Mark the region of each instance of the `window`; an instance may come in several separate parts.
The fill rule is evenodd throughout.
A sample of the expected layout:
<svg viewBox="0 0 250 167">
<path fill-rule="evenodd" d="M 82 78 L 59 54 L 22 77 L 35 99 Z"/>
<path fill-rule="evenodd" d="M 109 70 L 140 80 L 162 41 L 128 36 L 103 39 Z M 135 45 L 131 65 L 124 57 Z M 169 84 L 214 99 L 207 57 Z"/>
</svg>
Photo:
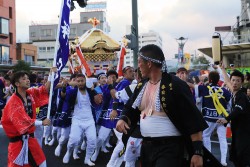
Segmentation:
<svg viewBox="0 0 250 167">
<path fill-rule="evenodd" d="M 0 17 L 0 34 L 10 35 L 9 34 L 9 21 L 10 20 L 6 19 Z"/>
<path fill-rule="evenodd" d="M 84 23 L 88 23 L 88 19 L 90 18 L 86 17 L 83 17 L 82 23 L 83 22 Z"/>
<path fill-rule="evenodd" d="M 9 38 L 9 43 L 12 44 L 13 44 L 13 33 L 8 34 L 10 35 Z"/>
<path fill-rule="evenodd" d="M 46 52 L 46 47 L 39 47 L 39 52 Z"/>
<path fill-rule="evenodd" d="M 9 18 L 13 19 L 12 18 L 12 7 L 9 7 Z"/>
<path fill-rule="evenodd" d="M 31 32 L 31 37 L 35 37 L 36 35 L 36 33 L 35 32 Z"/>
<path fill-rule="evenodd" d="M 32 66 L 33 62 L 33 57 L 28 55 L 24 55 L 24 58 L 25 62 L 30 63 Z"/>
<path fill-rule="evenodd" d="M 52 30 L 50 29 L 42 29 L 41 32 L 41 36 L 45 37 L 50 36 L 52 36 Z"/>
<path fill-rule="evenodd" d="M 10 54 L 9 53 L 9 47 L 7 46 L 0 46 L 0 63 L 3 64 L 7 64 L 8 63 Z"/>
<path fill-rule="evenodd" d="M 70 35 L 76 35 L 76 28 L 71 28 L 70 31 Z"/>
<path fill-rule="evenodd" d="M 54 52 L 54 47 L 47 47 L 47 52 Z"/>
</svg>

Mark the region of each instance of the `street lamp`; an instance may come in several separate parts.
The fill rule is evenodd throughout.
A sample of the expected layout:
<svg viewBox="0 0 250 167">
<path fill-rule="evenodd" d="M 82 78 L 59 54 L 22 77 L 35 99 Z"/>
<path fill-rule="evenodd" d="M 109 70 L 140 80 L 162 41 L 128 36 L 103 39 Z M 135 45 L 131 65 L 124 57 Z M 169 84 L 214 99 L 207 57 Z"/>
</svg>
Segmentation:
<svg viewBox="0 0 250 167">
<path fill-rule="evenodd" d="M 176 41 L 177 41 L 179 47 L 178 48 L 178 62 L 180 59 L 182 64 L 183 63 L 184 57 L 184 49 L 183 51 L 185 43 L 187 42 L 188 38 L 181 37 L 177 39 L 176 37 Z"/>
</svg>

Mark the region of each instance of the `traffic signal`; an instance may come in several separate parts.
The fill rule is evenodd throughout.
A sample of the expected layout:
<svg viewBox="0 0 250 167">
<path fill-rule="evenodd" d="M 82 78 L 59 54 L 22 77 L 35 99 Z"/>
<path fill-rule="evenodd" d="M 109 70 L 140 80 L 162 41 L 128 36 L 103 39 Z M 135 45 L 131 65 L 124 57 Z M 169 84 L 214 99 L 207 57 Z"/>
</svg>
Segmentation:
<svg viewBox="0 0 250 167">
<path fill-rule="evenodd" d="M 87 3 L 87 0 L 77 0 L 78 5 L 82 8 L 86 7 Z"/>
<path fill-rule="evenodd" d="M 137 46 L 138 44 L 137 43 L 136 36 L 133 34 L 127 34 L 129 35 L 125 35 L 125 36 L 129 41 L 127 45 L 129 49 L 134 50 Z"/>
<path fill-rule="evenodd" d="M 71 10 L 72 12 L 75 8 L 75 6 L 73 0 L 71 2 L 70 12 Z"/>
<path fill-rule="evenodd" d="M 87 3 L 88 0 L 71 0 L 71 7 L 70 9 L 72 12 L 75 8 L 74 2 L 72 1 L 77 1 L 78 5 L 82 8 L 86 7 Z"/>
</svg>

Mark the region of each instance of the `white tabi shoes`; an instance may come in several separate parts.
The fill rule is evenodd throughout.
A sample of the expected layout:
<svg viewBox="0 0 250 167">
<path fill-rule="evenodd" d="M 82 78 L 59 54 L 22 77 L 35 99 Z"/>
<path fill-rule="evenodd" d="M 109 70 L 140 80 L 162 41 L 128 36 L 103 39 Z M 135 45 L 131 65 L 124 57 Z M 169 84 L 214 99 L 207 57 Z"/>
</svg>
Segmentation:
<svg viewBox="0 0 250 167">
<path fill-rule="evenodd" d="M 55 150 L 55 156 L 59 157 L 61 153 L 62 147 L 63 146 L 58 145 Z"/>
<path fill-rule="evenodd" d="M 95 151 L 91 158 L 91 161 L 95 162 L 99 154 L 100 149 L 95 149 Z"/>
<path fill-rule="evenodd" d="M 86 159 L 85 157 L 84 164 L 87 164 L 89 166 L 95 166 L 95 162 L 94 164 L 90 159 Z"/>
</svg>

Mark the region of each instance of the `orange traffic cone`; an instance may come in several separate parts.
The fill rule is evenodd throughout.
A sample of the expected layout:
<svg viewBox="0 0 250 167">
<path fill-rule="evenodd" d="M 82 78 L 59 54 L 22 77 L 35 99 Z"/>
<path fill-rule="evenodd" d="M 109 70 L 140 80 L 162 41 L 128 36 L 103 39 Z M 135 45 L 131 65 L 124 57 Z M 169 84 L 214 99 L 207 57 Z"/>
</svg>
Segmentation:
<svg viewBox="0 0 250 167">
<path fill-rule="evenodd" d="M 226 137 L 228 141 L 231 141 L 232 139 L 232 133 L 231 128 L 229 123 L 226 128 L 227 128 L 226 131 Z"/>
</svg>

